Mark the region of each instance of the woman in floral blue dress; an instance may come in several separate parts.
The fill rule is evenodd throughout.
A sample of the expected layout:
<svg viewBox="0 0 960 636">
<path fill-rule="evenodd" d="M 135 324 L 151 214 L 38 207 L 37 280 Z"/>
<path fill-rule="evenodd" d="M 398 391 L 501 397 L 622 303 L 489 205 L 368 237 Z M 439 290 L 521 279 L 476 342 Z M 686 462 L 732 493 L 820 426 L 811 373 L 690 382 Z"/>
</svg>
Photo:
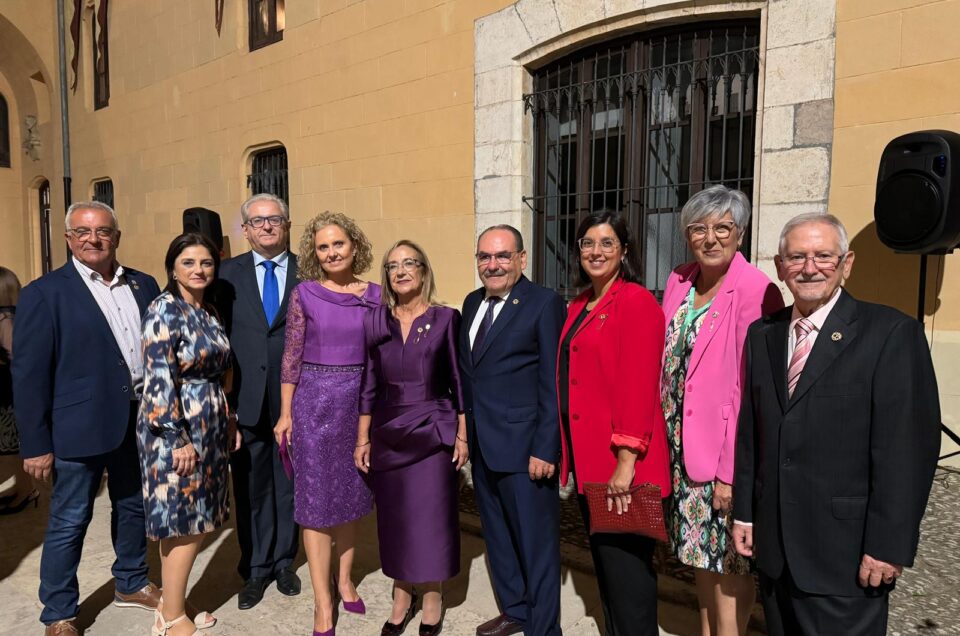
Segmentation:
<svg viewBox="0 0 960 636">
<path fill-rule="evenodd" d="M 229 342 L 212 306 L 205 300 L 204 292 L 216 278 L 220 254 L 208 239 L 198 234 L 183 234 L 172 241 L 165 260 L 168 282 L 164 292 L 151 304 L 143 318 L 144 386 L 138 421 L 138 443 L 141 461 L 147 537 L 159 541 L 162 570 L 162 604 L 155 613 L 152 634 L 160 636 L 194 634 L 197 627 L 212 626 L 210 615 L 195 616 L 195 624 L 186 619 L 189 611 L 185 602 L 187 579 L 205 534 L 214 531 L 228 519 L 228 445 L 234 450 L 239 444 L 234 418 L 229 417 L 222 382 L 231 366 Z"/>
</svg>

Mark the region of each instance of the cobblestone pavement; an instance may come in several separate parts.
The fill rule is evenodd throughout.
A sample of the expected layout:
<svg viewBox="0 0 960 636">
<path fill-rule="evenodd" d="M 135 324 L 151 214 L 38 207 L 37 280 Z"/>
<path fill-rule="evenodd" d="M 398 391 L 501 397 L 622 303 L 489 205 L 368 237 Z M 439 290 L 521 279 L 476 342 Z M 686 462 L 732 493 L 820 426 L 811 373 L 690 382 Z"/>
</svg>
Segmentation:
<svg viewBox="0 0 960 636">
<path fill-rule="evenodd" d="M 960 635 L 960 472 L 941 468 L 937 475 L 923 527 L 916 567 L 907 570 L 892 597 L 889 634 L 932 636 Z M 239 554 L 231 525 L 209 537 L 191 579 L 191 600 L 200 607 L 213 610 L 221 622 L 205 636 L 236 634 L 302 635 L 309 632 L 312 590 L 302 556 L 296 565 L 305 584 L 301 597 L 285 598 L 271 586 L 261 604 L 246 613 L 236 609 L 236 594 L 242 582 L 233 570 Z M 42 633 L 37 596 L 40 549 L 49 496 L 45 492 L 41 506 L 10 517 L 0 517 L 0 636 Z M 109 502 L 105 492 L 101 492 L 84 548 L 84 557 L 79 573 L 82 603 L 80 621 L 88 636 L 148 634 L 149 613 L 112 607 L 113 586 L 109 571 L 113 558 L 109 537 Z M 472 636 L 476 625 L 497 613 L 486 567 L 478 520 L 468 491 L 462 500 L 461 521 L 463 532 L 462 573 L 445 587 L 446 612 L 444 635 Z M 585 536 L 574 500 L 569 500 L 562 506 L 563 628 L 567 636 L 597 635 L 601 614 Z M 338 627 L 341 636 L 375 636 L 389 610 L 390 581 L 379 570 L 374 519 L 372 515 L 363 521 L 358 543 L 355 575 L 368 608 L 367 616 L 341 615 Z M 661 634 L 695 636 L 698 630 L 691 570 L 679 566 L 662 551 L 658 558 L 661 575 L 659 586 Z M 763 634 L 762 609 L 756 607 L 749 635 Z M 151 547 L 150 558 L 153 580 L 159 572 L 155 546 Z M 415 633 L 415 624 L 406 631 Z"/>
</svg>

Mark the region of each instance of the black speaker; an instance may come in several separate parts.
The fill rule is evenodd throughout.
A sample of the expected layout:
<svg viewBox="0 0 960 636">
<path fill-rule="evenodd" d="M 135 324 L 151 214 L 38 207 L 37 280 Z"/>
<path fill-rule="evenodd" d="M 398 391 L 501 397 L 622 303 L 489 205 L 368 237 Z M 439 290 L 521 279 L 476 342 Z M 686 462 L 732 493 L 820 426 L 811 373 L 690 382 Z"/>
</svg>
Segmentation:
<svg viewBox="0 0 960 636">
<path fill-rule="evenodd" d="M 222 228 L 219 215 L 217 212 L 201 207 L 192 207 L 184 210 L 182 221 L 184 233 L 191 232 L 199 233 L 212 240 L 219 250 L 223 251 L 223 239 Z"/>
<path fill-rule="evenodd" d="M 951 131 L 931 130 L 906 134 L 891 141 L 882 153 L 879 167 L 874 212 L 878 236 L 885 245 L 899 252 L 928 254 L 933 253 L 944 253 L 960 246 L 960 134 Z"/>
</svg>

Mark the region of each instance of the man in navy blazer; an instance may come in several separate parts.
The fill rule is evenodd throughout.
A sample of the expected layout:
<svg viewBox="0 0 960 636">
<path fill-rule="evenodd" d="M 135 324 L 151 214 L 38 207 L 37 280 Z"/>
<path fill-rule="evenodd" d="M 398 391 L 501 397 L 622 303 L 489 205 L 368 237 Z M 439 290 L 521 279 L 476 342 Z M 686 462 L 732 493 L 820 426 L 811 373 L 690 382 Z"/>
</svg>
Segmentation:
<svg viewBox="0 0 960 636">
<path fill-rule="evenodd" d="M 15 410 L 25 471 L 39 481 L 53 480 L 50 513 L 41 556 L 39 597 L 44 607 L 40 617 L 49 635 L 78 633 L 74 624 L 78 611 L 79 590 L 76 576 L 84 538 L 104 471 L 108 472 L 108 490 L 113 510 L 112 520 L 116 606 L 155 609 L 161 594 L 148 580 L 143 500 L 135 429 L 138 401 L 143 379 L 140 321 L 148 305 L 161 292 L 152 276 L 119 265 L 115 258 L 121 235 L 114 210 L 98 201 L 72 204 L 66 216 L 66 237 L 72 256 L 64 266 L 27 285 L 20 294 L 13 340 L 15 355 L 12 362 Z"/>
<path fill-rule="evenodd" d="M 280 411 L 280 368 L 284 345 L 287 305 L 290 292 L 297 283 L 297 259 L 288 249 L 289 213 L 285 202 L 272 194 L 259 194 L 251 197 L 240 206 L 244 233 L 252 250 L 223 263 L 220 271 L 221 283 L 219 308 L 224 318 L 235 360 L 233 384 L 228 400 L 238 416 L 243 445 L 231 458 L 238 537 L 241 553 L 238 571 L 246 582 L 238 597 L 239 609 L 249 609 L 259 603 L 269 582 L 276 580 L 278 590 L 287 596 L 300 593 L 301 582 L 291 568 L 299 544 L 298 531 L 293 519 L 293 484 L 284 472 L 273 433 Z M 272 304 L 264 299 L 272 293 Z M 274 313 L 269 320 L 266 311 Z"/>
<path fill-rule="evenodd" d="M 463 320 L 459 341 L 459 364 L 464 382 L 467 426 L 474 487 L 485 538 L 494 589 L 502 614 L 476 628 L 478 636 L 501 636 L 523 632 L 528 636 L 552 636 L 561 634 L 559 622 L 560 598 L 559 503 L 555 469 L 560 453 L 560 430 L 555 379 L 557 350 L 565 313 L 565 305 L 559 295 L 522 277 L 527 258 L 520 232 L 507 224 L 487 228 L 479 237 L 476 258 L 483 287 L 466 296 L 463 306 Z"/>
</svg>

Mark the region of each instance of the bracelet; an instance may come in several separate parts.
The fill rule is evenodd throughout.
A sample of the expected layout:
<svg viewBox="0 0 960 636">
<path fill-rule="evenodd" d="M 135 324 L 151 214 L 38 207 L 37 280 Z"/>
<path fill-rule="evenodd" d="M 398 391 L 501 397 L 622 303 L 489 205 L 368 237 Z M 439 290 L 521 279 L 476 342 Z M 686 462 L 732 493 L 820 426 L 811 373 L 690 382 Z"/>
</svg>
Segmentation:
<svg viewBox="0 0 960 636">
<path fill-rule="evenodd" d="M 361 448 L 370 445 L 371 443 L 372 442 L 368 441 L 365 443 L 356 445 L 356 448 Z"/>
<path fill-rule="evenodd" d="M 456 439 L 464 443 L 467 443 L 467 440 L 463 438 L 458 435 L 456 435 Z"/>
</svg>

